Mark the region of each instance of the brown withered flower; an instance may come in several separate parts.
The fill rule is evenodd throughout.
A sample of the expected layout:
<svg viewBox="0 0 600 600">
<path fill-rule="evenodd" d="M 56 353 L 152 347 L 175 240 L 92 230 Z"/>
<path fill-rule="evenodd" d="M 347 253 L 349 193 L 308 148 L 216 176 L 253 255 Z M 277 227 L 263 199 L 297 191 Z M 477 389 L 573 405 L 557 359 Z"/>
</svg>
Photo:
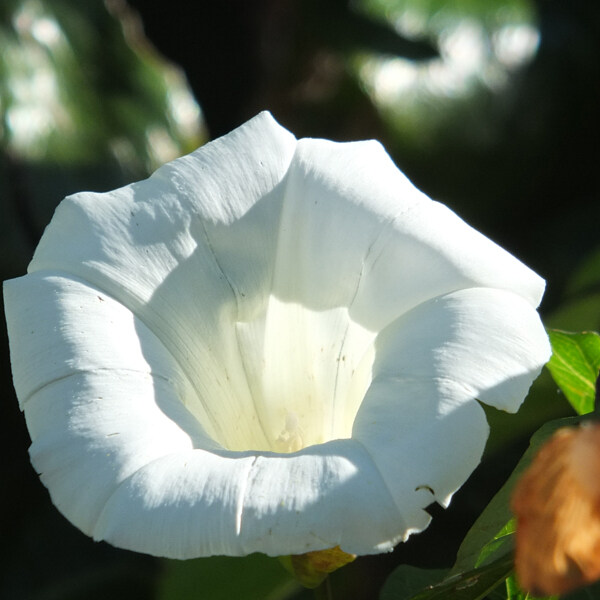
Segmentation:
<svg viewBox="0 0 600 600">
<path fill-rule="evenodd" d="M 577 587 L 591 583 L 600 578 L 600 423 L 561 429 L 544 445 L 516 487 L 512 499 L 512 508 L 517 518 L 516 551 L 516 572 L 521 587 L 535 595 L 563 594 Z"/>
</svg>

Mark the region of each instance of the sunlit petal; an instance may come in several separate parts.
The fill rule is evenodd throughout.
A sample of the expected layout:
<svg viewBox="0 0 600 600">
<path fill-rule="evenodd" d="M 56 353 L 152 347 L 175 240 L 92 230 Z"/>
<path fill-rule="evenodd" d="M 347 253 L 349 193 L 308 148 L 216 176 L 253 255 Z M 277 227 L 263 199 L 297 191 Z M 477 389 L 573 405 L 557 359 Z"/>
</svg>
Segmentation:
<svg viewBox="0 0 600 600">
<path fill-rule="evenodd" d="M 81 193 L 61 203 L 37 250 L 27 276 L 5 283 L 5 300 L 15 387 L 32 437 L 31 458 L 57 507 L 84 532 L 122 547 L 161 556 L 185 558 L 215 554 L 241 555 L 258 551 L 277 556 L 337 547 L 351 555 L 384 552 L 430 523 L 426 507 L 434 500 L 446 505 L 480 460 L 489 430 L 479 401 L 515 412 L 551 351 L 536 310 L 545 284 L 535 273 L 412 186 L 376 142 L 338 144 L 322 140 L 297 140 L 265 112 L 232 133 L 158 170 L 150 179 L 106 194 Z"/>
<path fill-rule="evenodd" d="M 117 545 L 154 554 L 183 558 L 192 556 L 218 554 L 241 555 L 259 551 L 272 555 L 298 553 L 341 545 L 351 552 L 363 554 L 388 550 L 401 538 L 405 524 L 368 455 L 354 441 L 331 441 L 290 456 L 276 455 L 253 456 L 246 453 L 224 455 L 199 451 L 174 454 L 153 462 L 137 472 L 122 485 L 107 503 L 94 533 L 96 537 L 109 540 Z M 420 520 L 427 522 L 429 517 L 424 513 Z"/>
</svg>

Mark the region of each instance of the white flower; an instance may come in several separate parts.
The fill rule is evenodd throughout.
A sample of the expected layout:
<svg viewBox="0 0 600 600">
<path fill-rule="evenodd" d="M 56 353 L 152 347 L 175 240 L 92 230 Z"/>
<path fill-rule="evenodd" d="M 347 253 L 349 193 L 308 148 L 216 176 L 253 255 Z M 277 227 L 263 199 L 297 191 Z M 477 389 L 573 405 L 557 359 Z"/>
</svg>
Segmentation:
<svg viewBox="0 0 600 600">
<path fill-rule="evenodd" d="M 121 547 L 162 556 L 185 558 L 217 554 L 240 555 L 258 551 L 271 555 L 294 554 L 337 546 L 352 554 L 384 552 L 430 523 L 425 507 L 435 501 L 446 505 L 480 460 L 489 429 L 480 402 L 514 412 L 549 355 L 549 344 L 536 311 L 545 283 L 520 262 L 413 187 L 375 141 L 341 144 L 320 140 L 297 140 L 264 112 L 230 134 L 161 168 L 149 179 L 106 194 L 82 193 L 63 200 L 41 241 L 26 276 L 4 284 L 14 381 L 32 439 L 31 460 L 59 510 L 85 533 Z"/>
</svg>

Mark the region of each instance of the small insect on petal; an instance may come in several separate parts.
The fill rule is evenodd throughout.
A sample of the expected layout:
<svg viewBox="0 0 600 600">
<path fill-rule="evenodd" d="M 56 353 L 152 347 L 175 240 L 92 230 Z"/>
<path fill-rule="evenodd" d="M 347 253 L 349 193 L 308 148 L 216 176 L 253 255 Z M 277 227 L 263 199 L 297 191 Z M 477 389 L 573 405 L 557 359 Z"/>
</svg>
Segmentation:
<svg viewBox="0 0 600 600">
<path fill-rule="evenodd" d="M 533 463 L 518 484 L 512 498 L 512 508 L 517 517 L 516 572 L 521 586 L 535 595 L 547 595 L 562 594 L 600 578 L 600 424 L 560 429 L 539 452 Z"/>
</svg>

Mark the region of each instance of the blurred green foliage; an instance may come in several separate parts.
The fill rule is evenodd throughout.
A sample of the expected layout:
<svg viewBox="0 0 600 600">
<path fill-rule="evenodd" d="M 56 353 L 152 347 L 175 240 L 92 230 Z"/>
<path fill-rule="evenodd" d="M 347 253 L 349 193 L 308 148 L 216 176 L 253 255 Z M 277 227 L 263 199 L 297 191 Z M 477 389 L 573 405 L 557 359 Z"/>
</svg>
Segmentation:
<svg viewBox="0 0 600 600">
<path fill-rule="evenodd" d="M 600 17 L 596 0 L 352 0 L 225 0 L 193 4 L 182 0 L 106 0 L 3 0 L 0 6 L 0 271 L 3 279 L 23 274 L 43 229 L 62 196 L 84 189 L 107 190 L 147 175 L 160 163 L 191 150 L 208 136 L 219 136 L 265 108 L 297 135 L 345 140 L 375 137 L 384 143 L 399 166 L 426 192 L 450 205 L 465 219 L 516 254 L 546 278 L 545 319 L 550 326 L 569 330 L 600 329 L 600 285 L 598 163 L 600 76 Z M 264 557 L 188 562 L 159 561 L 92 542 L 68 524 L 54 509 L 27 458 L 28 437 L 12 389 L 5 329 L 1 330 L 0 368 L 4 400 L 0 405 L 3 451 L 0 535 L 0 598 L 26 600 L 136 599 L 190 597 L 212 600 L 228 595 L 243 600 L 242 582 L 250 580 L 257 598 L 310 598 Z M 546 371 L 517 416 L 488 410 L 492 433 L 484 462 L 446 511 L 433 505 L 433 525 L 387 556 L 361 557 L 331 577 L 338 598 L 371 600 L 392 570 L 403 563 L 425 570 L 451 567 L 463 536 L 515 466 L 532 432 L 549 419 L 573 413 Z M 263 566 L 268 576 L 254 577 Z"/>
<path fill-rule="evenodd" d="M 238 597 L 242 589 L 245 600 L 285 600 L 292 597 L 297 597 L 301 589 L 288 573 L 282 569 L 277 561 L 260 554 L 253 554 L 241 560 L 229 557 L 215 557 L 185 561 L 166 561 L 165 571 L 160 581 L 156 600 L 175 600 L 198 597 L 209 597 L 213 600 L 228 600 Z"/>
<path fill-rule="evenodd" d="M 200 141 L 199 112 L 187 90 L 183 75 L 161 57 L 143 37 L 136 17 L 128 12 L 125 6 L 115 2 L 112 15 L 102 2 L 73 3 L 66 0 L 41 1 L 37 0 L 6 0 L 2 6 L 0 26 L 0 101 L 2 108 L 2 147 L 22 159 L 55 164 L 75 165 L 114 162 L 139 177 L 163 163 L 193 149 Z"/>
<path fill-rule="evenodd" d="M 528 64 L 535 54 L 539 41 L 535 8 L 528 0 L 496 0 L 487 2 L 434 0 L 363 0 L 364 9 L 387 19 L 408 36 L 429 39 L 439 48 L 439 58 L 419 64 L 394 55 L 384 57 L 371 54 L 360 56 L 356 62 L 358 74 L 379 108 L 386 123 L 399 136 L 404 148 L 412 147 L 412 152 L 428 151 L 450 136 L 472 142 L 484 144 L 494 140 L 493 128 L 501 123 L 496 119 L 490 119 L 487 108 L 509 83 L 512 75 Z"/>
</svg>

